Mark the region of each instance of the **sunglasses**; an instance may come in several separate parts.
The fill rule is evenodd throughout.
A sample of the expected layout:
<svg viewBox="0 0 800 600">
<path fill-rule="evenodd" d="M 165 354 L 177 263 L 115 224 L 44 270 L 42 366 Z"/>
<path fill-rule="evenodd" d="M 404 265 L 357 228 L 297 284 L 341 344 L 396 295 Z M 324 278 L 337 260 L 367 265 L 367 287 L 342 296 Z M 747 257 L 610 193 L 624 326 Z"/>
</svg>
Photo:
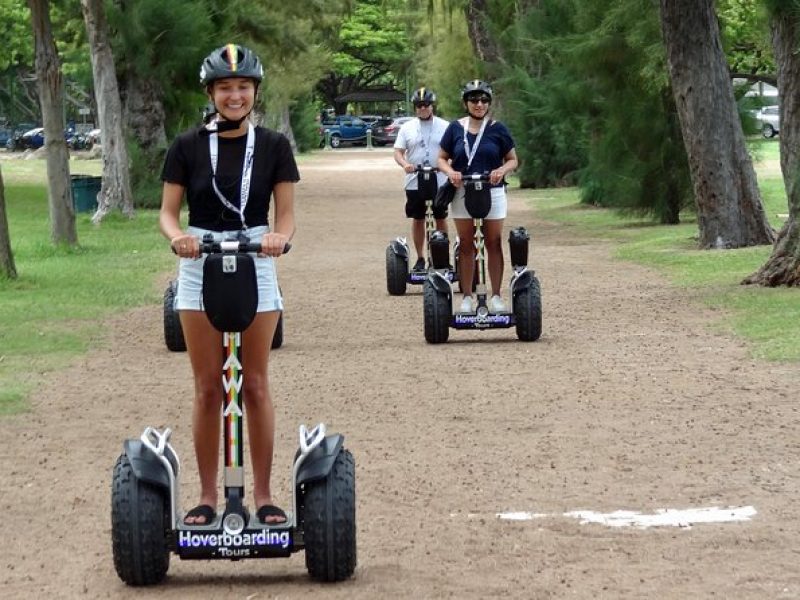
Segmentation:
<svg viewBox="0 0 800 600">
<path fill-rule="evenodd" d="M 469 97 L 467 98 L 467 102 L 475 104 L 481 103 L 484 104 L 490 104 L 491 102 L 491 98 L 487 96 L 479 96 L 477 97 Z"/>
<path fill-rule="evenodd" d="M 430 102 L 418 102 L 414 103 L 415 108 L 429 107 L 433 104 Z"/>
</svg>

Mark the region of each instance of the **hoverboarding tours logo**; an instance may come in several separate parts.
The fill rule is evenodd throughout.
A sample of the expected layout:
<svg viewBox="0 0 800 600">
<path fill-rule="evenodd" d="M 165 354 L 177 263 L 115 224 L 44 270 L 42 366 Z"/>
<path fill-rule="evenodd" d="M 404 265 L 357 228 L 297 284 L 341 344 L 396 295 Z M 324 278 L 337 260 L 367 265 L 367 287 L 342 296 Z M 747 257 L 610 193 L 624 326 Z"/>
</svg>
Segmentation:
<svg viewBox="0 0 800 600">
<path fill-rule="evenodd" d="M 494 325 L 510 325 L 510 316 L 501 314 L 489 315 L 484 316 L 463 314 L 455 314 L 455 323 L 458 325 L 471 325 L 477 327 L 483 326 L 488 327 Z"/>
<path fill-rule="evenodd" d="M 206 534 L 189 531 L 179 531 L 178 546 L 185 548 L 204 548 L 215 549 L 222 556 L 249 555 L 249 547 L 266 546 L 279 546 L 285 549 L 291 544 L 290 531 L 271 531 L 263 528 L 260 532 L 233 534 L 224 533 L 220 534 Z"/>
</svg>

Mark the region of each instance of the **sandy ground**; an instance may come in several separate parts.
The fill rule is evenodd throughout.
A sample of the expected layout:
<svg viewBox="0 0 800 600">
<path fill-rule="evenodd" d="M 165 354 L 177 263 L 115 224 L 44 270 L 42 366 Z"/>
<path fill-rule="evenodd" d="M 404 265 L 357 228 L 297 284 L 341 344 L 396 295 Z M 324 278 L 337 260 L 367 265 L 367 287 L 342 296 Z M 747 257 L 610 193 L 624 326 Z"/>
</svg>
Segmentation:
<svg viewBox="0 0 800 600">
<path fill-rule="evenodd" d="M 650 270 L 612 260 L 607 243 L 578 238 L 566 227 L 545 223 L 512 191 L 506 228 L 525 224 L 534 236 L 531 262 L 542 282 L 545 332 L 538 343 L 517 342 L 514 330 L 451 332 L 449 344 L 433 346 L 423 340 L 421 287 L 413 287 L 405 297 L 389 297 L 385 287 L 384 250 L 390 239 L 409 230 L 402 213 L 401 174 L 387 150 L 324 152 L 302 163 L 297 196 L 298 231 L 292 252 L 281 260 L 281 283 L 287 302 L 284 346 L 272 355 L 272 386 L 278 417 L 274 485 L 278 502 L 288 503 L 290 466 L 298 424 L 322 421 L 344 434 L 358 466 L 358 565 L 354 579 L 337 585 L 317 585 L 307 577 L 303 555 L 273 561 L 183 562 L 174 557 L 166 581 L 155 589 L 129 589 L 115 576 L 110 549 L 110 472 L 125 438 L 138 437 L 144 425 L 174 428 L 173 441 L 184 462 L 183 507 L 193 505 L 198 489 L 189 428 L 192 385 L 186 354 L 168 352 L 163 343 L 160 303 L 103 322 L 93 350 L 66 370 L 43 377 L 31 400 L 31 412 L 0 421 L 0 504 L 5 516 L 1 534 L 0 595 L 5 598 L 292 598 L 315 594 L 328 598 L 800 598 L 798 495 L 798 367 L 753 361 L 740 341 L 713 332 L 709 326 L 717 317 Z M 581 510 L 603 512 L 750 506 L 757 513 L 748 521 L 644 528 L 584 524 L 564 513 Z M 538 519 L 510 521 L 496 515 L 512 511 L 538 513 Z"/>
</svg>

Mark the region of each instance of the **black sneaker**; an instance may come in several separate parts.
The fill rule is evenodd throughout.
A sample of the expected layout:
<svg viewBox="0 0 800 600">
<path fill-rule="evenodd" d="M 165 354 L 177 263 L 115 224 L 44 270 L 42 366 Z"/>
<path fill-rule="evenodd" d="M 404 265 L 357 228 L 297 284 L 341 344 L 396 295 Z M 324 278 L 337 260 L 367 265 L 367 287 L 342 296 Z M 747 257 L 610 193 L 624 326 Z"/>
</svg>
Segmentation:
<svg viewBox="0 0 800 600">
<path fill-rule="evenodd" d="M 417 259 L 417 260 L 413 267 L 412 271 L 425 271 L 426 269 L 425 263 L 425 259 L 421 257 Z"/>
</svg>

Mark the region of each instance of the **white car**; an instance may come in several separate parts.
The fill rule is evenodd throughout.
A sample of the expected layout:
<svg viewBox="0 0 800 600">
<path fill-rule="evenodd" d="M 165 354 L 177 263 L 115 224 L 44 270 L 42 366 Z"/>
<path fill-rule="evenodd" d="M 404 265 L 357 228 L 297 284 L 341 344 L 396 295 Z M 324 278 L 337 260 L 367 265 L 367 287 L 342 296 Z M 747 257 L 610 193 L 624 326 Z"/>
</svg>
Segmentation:
<svg viewBox="0 0 800 600">
<path fill-rule="evenodd" d="M 761 132 L 764 138 L 771 138 L 778 134 L 780 129 L 780 125 L 779 106 L 775 105 L 770 106 L 765 106 L 758 110 L 756 117 L 761 125 Z"/>
</svg>

